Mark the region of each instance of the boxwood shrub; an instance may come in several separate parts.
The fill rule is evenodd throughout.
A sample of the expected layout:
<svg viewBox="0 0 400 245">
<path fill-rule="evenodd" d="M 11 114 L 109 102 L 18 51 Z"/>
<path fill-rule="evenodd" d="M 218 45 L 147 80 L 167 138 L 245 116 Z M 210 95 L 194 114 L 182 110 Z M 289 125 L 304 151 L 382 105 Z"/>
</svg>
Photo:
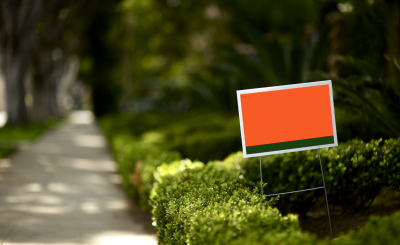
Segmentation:
<svg viewBox="0 0 400 245">
<path fill-rule="evenodd" d="M 150 190 L 153 187 L 154 177 L 153 173 L 159 165 L 165 162 L 171 162 L 182 158 L 179 153 L 174 151 L 168 151 L 145 141 L 143 139 L 139 140 L 129 136 L 120 135 L 113 138 L 111 142 L 111 147 L 118 165 L 119 172 L 122 177 L 123 186 L 128 195 L 139 205 L 141 209 L 149 211 L 151 210 L 149 203 Z"/>
<path fill-rule="evenodd" d="M 222 161 L 213 161 L 206 164 L 198 161 L 183 160 L 180 152 L 174 151 L 165 146 L 165 142 L 172 142 L 161 129 L 131 136 L 116 134 L 109 137 L 112 149 L 116 158 L 126 191 L 145 210 L 152 210 L 154 222 L 160 244 L 329 244 L 325 241 L 317 241 L 315 237 L 300 231 L 297 216 L 290 214 L 283 216 L 272 205 L 288 204 L 292 210 L 303 212 L 323 194 L 323 192 L 309 192 L 284 196 L 278 198 L 267 198 L 260 195 L 258 187 L 259 182 L 259 158 L 243 159 L 241 152 L 233 153 Z M 365 143 L 360 140 L 354 140 L 329 149 L 321 149 L 321 153 L 329 198 L 329 202 L 340 204 L 347 208 L 361 207 L 369 204 L 382 186 L 389 186 L 399 190 L 400 172 L 399 156 L 400 154 L 399 139 L 375 140 Z M 300 152 L 262 157 L 264 188 L 264 193 L 272 193 L 314 187 L 322 185 L 317 151 L 305 151 Z M 399 221 L 400 213 L 387 218 L 374 218 L 362 229 L 334 242 L 339 244 L 395 244 L 399 239 L 400 230 Z"/>
<path fill-rule="evenodd" d="M 345 210 L 352 210 L 370 205 L 382 187 L 387 186 L 398 189 L 400 185 L 400 139 L 374 140 L 366 143 L 360 140 L 353 140 L 346 143 L 342 143 L 337 147 L 320 149 L 321 156 L 328 196 L 330 203 L 342 205 Z M 268 184 L 263 188 L 265 193 L 275 193 L 323 186 L 317 149 L 262 157 L 263 180 Z M 323 193 L 322 189 L 313 191 L 297 193 L 281 197 L 280 204 L 283 208 L 289 206 L 291 211 L 304 214 Z M 242 152 L 231 154 L 225 161 L 235 161 L 241 168 L 246 179 L 255 182 L 260 181 L 259 168 L 259 158 L 242 158 Z"/>
<path fill-rule="evenodd" d="M 383 185 L 399 190 L 400 182 L 400 139 L 390 139 L 388 140 L 373 140 L 369 142 L 364 142 L 360 140 L 354 140 L 341 144 L 337 147 L 321 149 L 321 157 L 330 204 L 340 204 L 346 210 L 352 210 L 370 205 Z M 153 183 L 153 171 L 163 163 L 168 163 L 182 158 L 179 152 L 170 150 L 162 144 L 166 141 L 165 134 L 155 131 L 149 131 L 138 137 L 123 135 L 114 136 L 111 140 L 111 144 L 122 175 L 125 189 L 140 205 L 144 210 L 151 210 L 148 200 Z M 267 156 L 262 157 L 263 179 L 266 184 L 264 188 L 264 193 L 276 193 L 322 186 L 322 182 L 317 149 L 313 150 Z M 304 214 L 323 194 L 323 189 L 282 196 L 278 205 L 281 211 Z M 232 154 L 224 160 L 226 165 L 230 162 L 235 163 L 236 169 L 241 171 L 244 178 L 255 183 L 259 181 L 259 158 L 243 158 L 241 152 Z"/>
<path fill-rule="evenodd" d="M 277 209 L 271 206 L 278 200 L 274 198 L 269 199 L 261 195 L 256 186 L 249 188 L 249 184 L 242 176 L 241 171 L 236 168 L 235 164 L 215 161 L 205 165 L 200 162 L 192 162 L 188 160 L 182 160 L 167 164 L 163 164 L 156 169 L 154 187 L 151 192 L 151 202 L 153 206 L 153 217 L 159 244 L 235 244 L 239 245 L 262 244 L 281 244 L 326 245 L 331 244 L 327 237 L 323 240 L 317 240 L 315 236 L 302 232 L 299 228 L 299 223 L 296 215 L 290 214 L 283 217 Z M 351 232 L 347 235 L 333 241 L 334 244 L 354 245 L 397 244 L 400 239 L 400 211 L 388 217 L 381 218 L 373 217 L 359 232 Z"/>
<path fill-rule="evenodd" d="M 334 241 L 333 244 L 348 245 L 368 245 L 385 244 L 389 245 L 393 244 L 399 244 L 400 238 L 400 212 L 398 212 L 386 217 L 371 217 L 369 221 L 357 232 L 351 231 L 348 235 Z"/>
<path fill-rule="evenodd" d="M 151 194 L 151 202 L 153 206 L 153 213 L 159 244 L 298 244 L 302 241 L 316 241 L 314 237 L 300 232 L 297 216 L 291 214 L 283 218 L 276 208 L 270 206 L 277 200 L 273 198 L 268 200 L 262 196 L 257 188 L 248 189 L 246 182 L 228 168 L 215 166 L 218 162 L 209 163 L 205 166 L 200 162 L 192 162 L 188 159 L 167 164 L 163 164 L 156 170 L 154 187 Z"/>
<path fill-rule="evenodd" d="M 185 158 L 198 159 L 204 162 L 211 160 L 220 160 L 232 153 L 241 149 L 241 143 L 239 121 L 237 116 L 227 115 L 218 113 L 204 112 L 200 112 L 195 114 L 181 114 L 172 116 L 152 113 L 144 113 L 132 115 L 127 114 L 107 116 L 101 119 L 100 122 L 103 130 L 110 141 L 114 138 L 120 135 L 128 135 L 147 143 L 152 143 L 153 146 L 160 147 L 166 150 L 173 151 L 178 151 Z"/>
</svg>

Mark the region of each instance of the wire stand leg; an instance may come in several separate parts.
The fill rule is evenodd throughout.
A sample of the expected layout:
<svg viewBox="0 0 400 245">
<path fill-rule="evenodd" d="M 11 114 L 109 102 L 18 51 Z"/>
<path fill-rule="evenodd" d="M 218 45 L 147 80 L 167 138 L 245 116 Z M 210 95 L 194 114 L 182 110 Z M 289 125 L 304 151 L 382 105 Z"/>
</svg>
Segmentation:
<svg viewBox="0 0 400 245">
<path fill-rule="evenodd" d="M 261 187 L 261 192 L 263 196 L 263 188 L 262 173 L 261 160 L 261 156 L 259 157 L 260 161 L 260 173 L 261 185 L 260 183 Z"/>
<path fill-rule="evenodd" d="M 318 152 L 320 163 L 321 171 L 323 182 L 324 189 L 325 193 L 327 208 L 329 224 L 330 228 L 331 240 L 333 240 L 332 226 L 331 225 L 330 215 L 328 202 L 326 189 L 325 184 L 323 171 L 322 166 L 320 154 L 320 150 L 318 147 Z"/>
</svg>

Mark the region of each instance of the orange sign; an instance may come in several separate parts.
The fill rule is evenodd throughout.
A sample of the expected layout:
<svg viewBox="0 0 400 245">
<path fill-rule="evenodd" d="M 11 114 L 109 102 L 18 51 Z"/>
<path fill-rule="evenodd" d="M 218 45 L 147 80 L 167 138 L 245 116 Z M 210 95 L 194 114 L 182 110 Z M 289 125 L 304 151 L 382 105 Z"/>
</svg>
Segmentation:
<svg viewBox="0 0 400 245">
<path fill-rule="evenodd" d="M 328 147 L 337 146 L 337 140 L 331 81 L 316 82 L 255 89 L 241 90 L 237 91 L 242 141 L 244 157 L 249 157 L 304 150 L 315 149 L 323 147 Z"/>
</svg>

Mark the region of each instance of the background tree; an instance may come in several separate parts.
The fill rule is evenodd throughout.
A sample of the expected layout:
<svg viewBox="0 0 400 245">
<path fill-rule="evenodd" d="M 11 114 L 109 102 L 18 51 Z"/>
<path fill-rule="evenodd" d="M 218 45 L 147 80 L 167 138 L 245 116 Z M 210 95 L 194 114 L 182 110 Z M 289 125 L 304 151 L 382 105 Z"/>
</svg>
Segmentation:
<svg viewBox="0 0 400 245">
<path fill-rule="evenodd" d="M 108 2 L 109 5 L 96 3 L 96 1 L 89 0 L 76 2 L 67 0 L 46 0 L 30 1 L 26 0 L 14 1 L 1 1 L 1 20 L 0 39 L 1 43 L 0 52 L 7 90 L 7 102 L 8 124 L 23 124 L 31 120 L 44 121 L 54 117 L 60 117 L 64 115 L 60 90 L 63 78 L 68 71 L 71 60 L 71 55 L 78 55 L 84 58 L 86 53 L 91 53 L 94 62 L 93 78 L 88 80 L 89 85 L 93 85 L 94 97 L 98 98 L 98 91 L 110 91 L 109 87 L 105 89 L 105 84 L 114 84 L 110 80 L 106 83 L 102 82 L 106 77 L 110 67 L 111 58 L 101 54 L 112 52 L 107 46 L 102 35 L 108 33 L 109 29 L 103 29 L 109 17 L 105 12 L 114 13 L 116 2 Z M 33 106 L 31 113 L 27 113 L 26 102 L 33 99 Z M 108 105 L 113 104 L 108 102 L 101 105 Z M 84 40 L 88 36 L 92 38 L 88 40 Z M 104 96 L 110 97 L 108 93 Z"/>
<path fill-rule="evenodd" d="M 2 68 L 5 77 L 7 92 L 7 102 L 8 124 L 20 124 L 28 121 L 28 117 L 25 102 L 25 86 L 24 82 L 26 77 L 30 75 L 29 71 L 32 60 L 32 45 L 37 25 L 42 17 L 48 13 L 53 8 L 57 1 L 55 0 L 44 3 L 42 0 L 35 1 L 23 0 L 17 1 L 9 0 L 1 1 L 1 15 L 0 50 L 2 58 Z"/>
<path fill-rule="evenodd" d="M 85 11 L 85 26 L 81 36 L 81 46 L 79 51 L 81 59 L 80 76 L 82 80 L 92 88 L 92 102 L 94 113 L 98 116 L 118 111 L 118 105 L 120 90 L 120 74 L 114 71 L 118 68 L 119 63 L 118 56 L 122 54 L 118 51 L 123 42 L 117 31 L 117 36 L 112 36 L 111 24 L 118 14 L 116 11 L 116 7 L 119 1 L 104 1 L 106 2 L 91 1 L 86 8 L 92 11 Z M 115 30 L 120 27 L 114 26 Z"/>
</svg>

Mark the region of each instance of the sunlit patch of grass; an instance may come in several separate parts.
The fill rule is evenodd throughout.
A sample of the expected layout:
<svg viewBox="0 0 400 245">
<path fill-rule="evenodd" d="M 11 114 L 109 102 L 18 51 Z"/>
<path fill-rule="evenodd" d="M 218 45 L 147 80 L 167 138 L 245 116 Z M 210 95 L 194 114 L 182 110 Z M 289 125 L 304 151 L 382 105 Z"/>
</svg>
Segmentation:
<svg viewBox="0 0 400 245">
<path fill-rule="evenodd" d="M 16 150 L 16 148 L 10 147 L 0 147 L 0 159 L 12 153 Z"/>
<path fill-rule="evenodd" d="M 31 123 L 23 125 L 13 126 L 6 125 L 0 129 L 0 159 L 12 153 L 17 149 L 19 144 L 25 141 L 30 141 L 35 139 L 47 130 L 56 125 L 60 120 L 56 119 L 52 119 L 44 123 Z"/>
<path fill-rule="evenodd" d="M 32 140 L 36 138 L 48 129 L 55 125 L 60 120 L 49 120 L 48 122 L 44 123 L 30 123 L 25 125 L 11 126 L 7 125 L 2 128 L 0 128 L 0 141 L 27 141 Z"/>
</svg>

